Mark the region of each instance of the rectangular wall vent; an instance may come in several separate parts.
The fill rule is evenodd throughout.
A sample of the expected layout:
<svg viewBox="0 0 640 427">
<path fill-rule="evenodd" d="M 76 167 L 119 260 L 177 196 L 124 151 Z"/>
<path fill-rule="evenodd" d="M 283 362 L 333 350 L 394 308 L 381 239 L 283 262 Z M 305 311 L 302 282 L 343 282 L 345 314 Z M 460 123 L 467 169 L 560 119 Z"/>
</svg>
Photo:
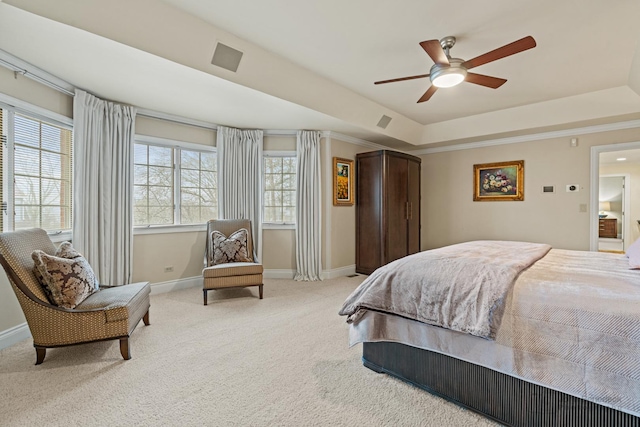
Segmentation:
<svg viewBox="0 0 640 427">
<path fill-rule="evenodd" d="M 239 51 L 221 43 L 217 43 L 211 63 L 215 65 L 233 72 L 237 71 L 240 61 L 243 55 L 243 53 Z"/>
<path fill-rule="evenodd" d="M 543 186 L 542 189 L 543 193 L 554 193 L 555 191 L 555 187 L 553 186 Z"/>
<path fill-rule="evenodd" d="M 377 126 L 381 128 L 386 129 L 386 128 L 392 119 L 389 117 L 385 115 L 383 115 L 377 124 Z"/>
</svg>

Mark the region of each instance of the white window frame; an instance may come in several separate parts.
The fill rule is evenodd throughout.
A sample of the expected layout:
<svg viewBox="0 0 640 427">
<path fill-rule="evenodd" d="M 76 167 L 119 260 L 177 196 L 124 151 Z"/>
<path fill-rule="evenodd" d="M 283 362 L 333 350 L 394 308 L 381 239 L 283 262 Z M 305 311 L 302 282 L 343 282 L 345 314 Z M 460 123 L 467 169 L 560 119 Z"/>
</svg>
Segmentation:
<svg viewBox="0 0 640 427">
<path fill-rule="evenodd" d="M 6 130 L 6 156 L 4 156 L 3 172 L 5 181 L 12 184 L 14 180 L 14 146 L 15 142 L 14 137 L 14 125 L 13 116 L 17 113 L 61 127 L 73 131 L 73 119 L 7 95 L 0 93 L 0 108 L 4 109 L 7 113 L 7 118 L 5 118 Z M 72 239 L 72 230 L 46 230 L 49 236 L 53 242 L 58 242 L 67 241 Z M 6 194 L 7 212 L 11 209 L 15 210 L 14 201 L 14 190 L 13 185 L 8 184 Z M 7 231 L 14 231 L 14 216 L 7 213 Z M 73 174 L 71 177 L 71 184 L 73 189 Z M 74 150 L 74 143 L 72 139 L 72 153 Z M 73 227 L 73 215 L 72 213 L 71 227 Z M 6 214 L 3 210 L 2 215 Z"/>
<path fill-rule="evenodd" d="M 181 161 L 180 151 L 183 149 L 193 151 L 208 152 L 217 153 L 216 147 L 176 140 L 157 137 L 146 135 L 136 134 L 134 138 L 134 143 L 136 143 L 171 148 L 174 150 L 173 155 L 173 174 L 174 178 L 173 199 L 173 224 L 159 225 L 144 225 L 134 226 L 133 231 L 135 235 L 174 233 L 202 231 L 206 231 L 206 223 L 200 224 L 179 224 L 180 216 L 181 201 L 180 194 L 180 170 L 179 166 Z"/>
<path fill-rule="evenodd" d="M 284 223 L 265 222 L 264 217 L 264 191 L 265 174 L 266 172 L 263 165 L 261 204 L 261 220 L 263 229 L 296 229 L 296 223 Z M 271 157 L 297 157 L 297 151 L 290 151 L 270 150 L 268 151 L 263 151 L 263 163 L 264 165 L 264 158 Z M 296 198 L 298 189 L 296 184 Z M 297 171 L 296 173 L 296 181 L 297 179 Z M 296 210 L 297 208 L 297 202 L 296 204 Z"/>
</svg>

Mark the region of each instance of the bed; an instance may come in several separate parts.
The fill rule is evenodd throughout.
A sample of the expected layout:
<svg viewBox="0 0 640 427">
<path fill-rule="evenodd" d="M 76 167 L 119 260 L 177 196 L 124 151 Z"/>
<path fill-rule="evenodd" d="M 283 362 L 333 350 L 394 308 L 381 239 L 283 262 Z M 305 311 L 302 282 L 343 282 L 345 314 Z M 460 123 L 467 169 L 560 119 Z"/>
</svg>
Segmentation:
<svg viewBox="0 0 640 427">
<path fill-rule="evenodd" d="M 625 255 L 553 249 L 545 245 L 516 242 L 481 241 L 465 243 L 411 255 L 382 267 L 366 279 L 345 302 L 340 312 L 349 322 L 350 346 L 363 342 L 363 365 L 375 371 L 390 374 L 507 425 L 522 426 L 542 425 L 577 426 L 640 426 L 640 270 L 631 270 Z"/>
</svg>

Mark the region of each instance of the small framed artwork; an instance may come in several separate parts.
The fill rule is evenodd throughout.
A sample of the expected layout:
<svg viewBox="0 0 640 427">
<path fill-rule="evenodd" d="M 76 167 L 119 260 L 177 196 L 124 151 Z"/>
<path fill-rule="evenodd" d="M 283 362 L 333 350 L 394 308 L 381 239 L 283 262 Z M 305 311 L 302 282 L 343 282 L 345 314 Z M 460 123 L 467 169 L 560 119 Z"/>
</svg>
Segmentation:
<svg viewBox="0 0 640 427">
<path fill-rule="evenodd" d="M 474 188 L 473 201 L 524 201 L 524 160 L 513 161 L 481 164 L 474 165 Z"/>
<path fill-rule="evenodd" d="M 334 157 L 333 160 L 333 204 L 337 206 L 346 205 L 354 205 L 355 199 L 354 174 L 354 161 L 346 159 Z"/>
</svg>

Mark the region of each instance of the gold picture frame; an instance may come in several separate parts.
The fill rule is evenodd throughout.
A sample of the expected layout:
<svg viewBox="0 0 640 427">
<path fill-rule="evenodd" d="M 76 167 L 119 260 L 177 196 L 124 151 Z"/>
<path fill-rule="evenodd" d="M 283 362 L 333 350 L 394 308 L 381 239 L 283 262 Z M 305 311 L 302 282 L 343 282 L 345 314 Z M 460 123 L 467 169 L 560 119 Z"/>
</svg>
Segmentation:
<svg viewBox="0 0 640 427">
<path fill-rule="evenodd" d="M 355 201 L 354 172 L 354 160 L 335 157 L 333 159 L 333 204 L 336 206 L 349 206 L 354 205 Z"/>
<path fill-rule="evenodd" d="M 513 161 L 479 164 L 473 165 L 474 171 L 474 186 L 473 201 L 524 201 L 524 160 L 517 161 Z"/>
</svg>

